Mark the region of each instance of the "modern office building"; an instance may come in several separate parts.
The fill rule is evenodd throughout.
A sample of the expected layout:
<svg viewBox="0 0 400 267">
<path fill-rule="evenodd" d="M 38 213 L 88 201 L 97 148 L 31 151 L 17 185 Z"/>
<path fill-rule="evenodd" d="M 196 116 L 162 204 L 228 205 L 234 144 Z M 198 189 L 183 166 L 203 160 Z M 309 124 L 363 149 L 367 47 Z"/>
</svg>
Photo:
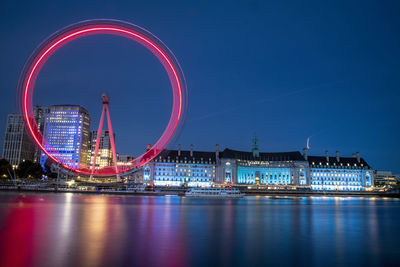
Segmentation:
<svg viewBox="0 0 400 267">
<path fill-rule="evenodd" d="M 109 131 L 103 131 L 100 137 L 99 144 L 98 153 L 96 159 L 96 167 L 103 167 L 112 166 L 114 161 L 113 158 L 110 138 Z M 93 164 L 95 149 L 97 138 L 97 130 L 93 131 L 91 131 L 90 138 L 89 160 L 91 166 Z M 113 133 L 114 135 L 114 141 L 115 139 L 115 133 Z"/>
<path fill-rule="evenodd" d="M 42 134 L 44 131 L 44 127 L 46 120 L 47 115 L 50 113 L 50 108 L 42 106 L 35 106 L 33 114 L 34 114 L 34 118 L 37 124 L 39 130 Z"/>
<path fill-rule="evenodd" d="M 310 185 L 313 190 L 327 190 L 352 191 L 365 190 L 373 185 L 374 177 L 374 171 L 366 162 L 363 158 L 360 158 L 360 154 L 358 152 L 352 157 L 340 157 L 338 150 L 335 157 L 330 157 L 327 150 L 324 156 L 307 156 L 307 150 L 305 150 L 304 157 L 309 162 L 311 177 Z"/>
<path fill-rule="evenodd" d="M 400 179 L 399 175 L 396 175 L 394 174 L 390 171 L 377 171 L 375 176 L 375 180 L 374 182 L 375 186 L 383 186 L 392 187 L 396 185 Z"/>
<path fill-rule="evenodd" d="M 117 154 L 117 157 L 118 161 L 116 162 L 123 164 L 121 163 L 126 163 L 131 161 L 135 159 L 135 157 L 131 155 L 121 155 Z"/>
<path fill-rule="evenodd" d="M 90 117 L 86 109 L 76 105 L 56 105 L 51 107 L 45 121 L 43 138 L 47 141 L 43 144 L 45 148 L 62 162 L 68 166 L 75 168 L 79 168 L 80 164 L 89 165 L 89 151 L 90 119 Z M 44 166 L 47 156 L 42 152 L 40 163 Z"/>
<path fill-rule="evenodd" d="M 15 169 L 21 161 L 28 160 L 34 161 L 35 151 L 35 147 L 31 138 L 25 129 L 25 125 L 24 120 L 22 115 L 18 114 L 9 114 L 7 118 L 6 128 L 3 148 L 3 152 L 2 157 L 8 160 Z"/>
<path fill-rule="evenodd" d="M 43 135 L 44 131 L 44 127 L 47 115 L 50 113 L 50 108 L 41 106 L 35 106 L 34 111 L 34 118 L 37 124 L 39 130 L 42 135 Z M 39 146 L 35 145 L 35 149 L 34 162 L 40 162 L 41 154 L 42 152 Z"/>
<path fill-rule="evenodd" d="M 117 162 L 118 166 L 130 166 L 133 164 L 129 163 L 136 158 L 135 157 L 130 155 L 121 155 L 117 154 Z"/>
</svg>

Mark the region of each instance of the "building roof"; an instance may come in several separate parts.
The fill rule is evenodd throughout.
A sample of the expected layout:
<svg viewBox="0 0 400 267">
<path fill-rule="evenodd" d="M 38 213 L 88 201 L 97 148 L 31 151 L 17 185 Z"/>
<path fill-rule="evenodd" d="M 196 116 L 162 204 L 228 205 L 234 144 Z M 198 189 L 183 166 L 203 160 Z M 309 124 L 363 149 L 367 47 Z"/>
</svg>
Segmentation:
<svg viewBox="0 0 400 267">
<path fill-rule="evenodd" d="M 313 162 L 316 165 L 329 163 L 329 165 L 336 165 L 336 166 L 341 164 L 344 166 L 351 166 L 366 167 L 371 168 L 366 161 L 362 158 L 360 158 L 360 162 L 359 163 L 356 157 L 339 157 L 339 161 L 338 162 L 336 157 L 329 157 L 329 161 L 328 162 L 326 156 L 308 156 L 307 159 L 311 167 Z"/>
<path fill-rule="evenodd" d="M 227 148 L 224 150 L 219 152 L 219 157 L 222 158 L 238 159 L 243 160 L 266 161 L 306 161 L 302 154 L 298 151 L 286 152 L 260 152 L 258 157 L 254 157 L 252 152 L 234 150 Z M 210 152 L 202 151 L 193 151 L 193 157 L 190 156 L 190 150 L 180 150 L 180 156 L 178 156 L 178 150 L 164 150 L 160 155 L 155 158 L 156 161 L 163 160 L 178 160 L 199 161 L 201 160 L 215 162 L 216 160 L 216 155 L 215 151 Z M 358 167 L 364 167 L 371 168 L 363 158 L 360 158 L 360 162 L 358 162 L 356 157 L 340 157 L 338 162 L 336 157 L 329 157 L 329 165 L 343 166 Z M 307 159 L 311 167 L 314 161 L 314 165 L 320 165 L 326 166 L 327 160 L 325 156 L 308 156 Z"/>
<path fill-rule="evenodd" d="M 200 160 L 216 162 L 216 156 L 215 152 L 213 152 L 197 151 L 193 150 L 193 157 L 190 156 L 190 151 L 188 150 L 181 150 L 180 152 L 180 156 L 178 156 L 178 150 L 164 150 L 160 155 L 155 158 L 155 160 L 164 159 L 168 159 L 168 157 L 172 160 L 178 159 L 179 160 L 184 160 L 186 157 L 186 160 Z"/>
<path fill-rule="evenodd" d="M 50 111 L 51 110 L 57 109 L 55 110 L 64 109 L 68 109 L 68 110 L 72 109 L 76 109 L 84 113 L 87 113 L 88 115 L 88 111 L 83 107 L 79 105 L 67 104 L 62 104 L 64 105 L 58 104 L 60 105 L 53 105 L 50 107 Z"/>
<path fill-rule="evenodd" d="M 248 152 L 233 150 L 227 148 L 221 153 L 220 154 L 220 158 L 232 158 L 244 160 L 251 160 L 274 161 L 305 161 L 304 157 L 302 156 L 300 152 L 296 151 L 290 152 L 268 152 L 270 153 L 261 152 L 259 153 L 259 157 L 254 157 L 252 152 Z"/>
</svg>

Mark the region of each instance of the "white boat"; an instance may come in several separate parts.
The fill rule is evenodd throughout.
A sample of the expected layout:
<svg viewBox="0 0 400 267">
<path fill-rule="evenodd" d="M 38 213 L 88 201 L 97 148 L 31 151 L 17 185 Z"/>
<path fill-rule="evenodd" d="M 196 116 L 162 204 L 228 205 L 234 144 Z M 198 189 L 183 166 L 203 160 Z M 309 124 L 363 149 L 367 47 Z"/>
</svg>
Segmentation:
<svg viewBox="0 0 400 267">
<path fill-rule="evenodd" d="M 184 196 L 191 197 L 200 197 L 221 198 L 240 198 L 244 196 L 245 194 L 240 192 L 240 190 L 234 188 L 228 189 L 230 188 L 192 188 L 184 194 L 186 195 Z"/>
</svg>

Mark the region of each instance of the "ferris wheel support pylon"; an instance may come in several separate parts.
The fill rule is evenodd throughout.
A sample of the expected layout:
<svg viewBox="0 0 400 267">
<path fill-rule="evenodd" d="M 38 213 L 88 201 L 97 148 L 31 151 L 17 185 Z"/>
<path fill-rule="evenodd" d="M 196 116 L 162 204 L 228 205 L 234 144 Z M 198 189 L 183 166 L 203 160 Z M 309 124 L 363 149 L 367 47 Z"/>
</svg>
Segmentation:
<svg viewBox="0 0 400 267">
<path fill-rule="evenodd" d="M 101 116 L 99 126 L 97 133 L 95 148 L 95 149 L 91 171 L 92 171 L 90 178 L 91 179 L 92 179 L 95 171 L 96 164 L 96 160 L 98 152 L 103 125 L 104 119 L 104 114 L 106 113 L 110 140 L 113 159 L 115 171 L 117 179 L 117 182 L 120 182 L 121 180 L 118 170 L 117 158 L 116 154 L 115 143 L 112 127 L 109 111 L 109 99 L 106 94 L 102 94 L 103 104 L 102 112 Z"/>
</svg>

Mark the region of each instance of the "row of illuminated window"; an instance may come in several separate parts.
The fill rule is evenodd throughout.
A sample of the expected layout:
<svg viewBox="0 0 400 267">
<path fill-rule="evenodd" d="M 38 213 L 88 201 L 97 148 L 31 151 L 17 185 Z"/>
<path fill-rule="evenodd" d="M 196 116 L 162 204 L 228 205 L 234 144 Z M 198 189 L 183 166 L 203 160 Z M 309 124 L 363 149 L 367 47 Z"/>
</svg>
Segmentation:
<svg viewBox="0 0 400 267">
<path fill-rule="evenodd" d="M 322 162 L 319 162 L 319 164 L 315 164 L 315 162 L 312 162 L 312 166 L 310 167 L 321 168 L 351 168 L 364 167 L 364 164 L 361 163 L 359 167 L 356 163 L 352 164 L 348 163 L 346 164 L 340 163 L 338 166 L 336 163 L 330 164 L 327 161 L 324 165 Z"/>
<path fill-rule="evenodd" d="M 349 191 L 359 191 L 363 189 L 363 187 L 361 186 L 333 186 L 317 185 L 313 185 L 310 187 L 314 190 L 332 190 Z"/>
<path fill-rule="evenodd" d="M 211 168 L 215 169 L 215 166 L 209 165 L 210 164 L 205 164 L 201 165 L 201 164 L 196 165 L 186 164 L 175 164 L 175 167 L 178 168 L 206 168 L 211 169 Z"/>
<path fill-rule="evenodd" d="M 270 181 L 260 180 L 260 184 L 277 185 L 286 185 L 291 184 L 289 180 L 281 181 Z M 256 184 L 256 181 L 254 179 L 252 180 L 238 179 L 238 183 L 243 184 Z"/>
<path fill-rule="evenodd" d="M 311 169 L 311 172 L 315 172 L 328 173 L 343 173 L 341 172 L 350 173 L 361 173 L 364 171 L 360 169 L 337 169 L 339 170 L 333 169 Z"/>
<path fill-rule="evenodd" d="M 62 130 L 53 128 L 51 129 L 47 129 L 46 134 L 46 135 L 55 136 L 68 136 L 68 137 L 79 134 L 82 132 L 79 130 L 72 130 L 74 129 Z"/>
<path fill-rule="evenodd" d="M 360 181 L 356 182 L 351 182 L 335 181 L 312 181 L 311 184 L 314 185 L 361 185 L 361 183 Z"/>
<path fill-rule="evenodd" d="M 203 181 L 201 182 L 211 181 L 211 178 L 192 178 L 188 179 L 181 177 L 180 178 L 174 177 L 154 177 L 154 180 L 159 181 Z"/>
<path fill-rule="evenodd" d="M 283 178 L 290 177 L 289 173 L 266 173 L 264 177 L 264 173 L 261 173 L 260 176 L 260 178 L 264 178 L 265 177 L 271 179 L 276 178 L 274 179 L 279 179 Z M 241 173 L 237 176 L 242 177 L 256 177 L 254 173 Z"/>
<path fill-rule="evenodd" d="M 186 160 L 181 160 L 175 159 L 177 160 L 165 159 L 155 159 L 154 161 L 158 163 L 175 163 L 192 164 L 201 164 L 206 165 L 215 164 L 215 162 L 210 160 L 208 161 L 199 160 L 199 161 L 194 160 L 190 161 L 189 159 L 189 161 L 185 159 Z"/>
<path fill-rule="evenodd" d="M 311 176 L 314 177 L 360 177 L 363 175 L 360 173 L 311 173 Z"/>
<path fill-rule="evenodd" d="M 363 179 L 360 177 L 346 177 L 348 178 L 342 177 L 321 177 L 312 177 L 312 179 L 310 180 L 317 181 L 360 181 Z"/>
<path fill-rule="evenodd" d="M 81 127 L 71 126 L 69 125 L 63 126 L 59 124 L 55 125 L 47 125 L 45 132 L 60 133 L 82 132 L 81 131 Z"/>
<path fill-rule="evenodd" d="M 290 177 L 283 177 L 285 178 L 280 179 L 282 178 L 270 178 L 272 179 L 268 178 L 262 178 L 258 180 L 262 181 L 278 181 L 276 182 L 285 181 L 290 181 Z M 257 178 L 251 177 L 240 177 L 237 179 L 245 181 L 244 180 L 248 181 L 255 180 L 253 181 L 257 180 Z"/>
<path fill-rule="evenodd" d="M 177 168 L 182 169 L 215 169 L 215 166 L 205 165 L 195 165 L 177 164 L 157 164 L 154 169 L 158 169 L 160 170 Z"/>
<path fill-rule="evenodd" d="M 82 126 L 82 121 L 80 120 L 74 120 L 62 119 L 48 118 L 46 121 L 46 125 L 49 126 L 50 126 L 69 127 L 75 127 Z"/>
<path fill-rule="evenodd" d="M 268 168 L 272 167 L 283 168 L 287 168 L 289 164 L 285 164 L 281 162 L 283 161 L 279 161 L 279 165 L 277 162 L 269 162 L 257 164 L 241 163 L 240 162 L 240 166 L 247 167 L 264 167 Z M 289 161 L 286 163 L 290 163 Z"/>
<path fill-rule="evenodd" d="M 214 174 L 208 173 L 210 174 L 202 173 L 188 173 L 184 172 L 180 173 L 179 172 L 177 173 L 159 172 L 154 172 L 154 175 L 161 175 L 178 176 L 188 176 L 197 177 L 195 176 L 202 177 L 215 177 L 215 174 Z"/>
<path fill-rule="evenodd" d="M 172 167 L 168 168 L 164 168 L 159 167 L 154 169 L 154 170 L 159 172 L 166 172 L 171 173 L 175 171 L 176 172 L 180 172 L 187 173 L 185 172 L 192 173 L 213 173 L 211 172 L 215 173 L 215 169 L 209 168 L 176 168 Z"/>
</svg>

